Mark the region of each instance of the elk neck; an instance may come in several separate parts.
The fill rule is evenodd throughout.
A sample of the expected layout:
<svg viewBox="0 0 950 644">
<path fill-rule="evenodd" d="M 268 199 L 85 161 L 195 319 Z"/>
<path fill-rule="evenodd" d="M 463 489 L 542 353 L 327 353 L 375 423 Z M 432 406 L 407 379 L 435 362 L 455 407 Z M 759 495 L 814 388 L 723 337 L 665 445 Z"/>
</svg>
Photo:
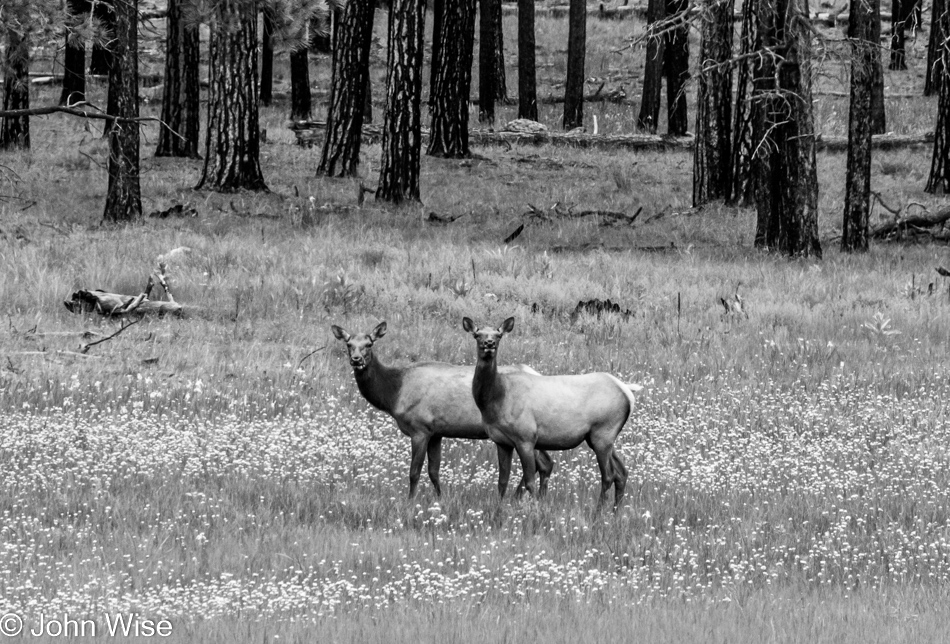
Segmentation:
<svg viewBox="0 0 950 644">
<path fill-rule="evenodd" d="M 372 356 L 363 370 L 354 372 L 359 391 L 371 405 L 387 413 L 392 414 L 397 402 L 402 384 L 402 369 L 388 366 L 380 362 L 376 357 Z"/>
<path fill-rule="evenodd" d="M 485 416 L 487 410 L 493 402 L 501 398 L 504 392 L 502 383 L 497 370 L 497 350 L 491 358 L 478 357 L 474 374 L 472 391 L 476 404 Z"/>
</svg>

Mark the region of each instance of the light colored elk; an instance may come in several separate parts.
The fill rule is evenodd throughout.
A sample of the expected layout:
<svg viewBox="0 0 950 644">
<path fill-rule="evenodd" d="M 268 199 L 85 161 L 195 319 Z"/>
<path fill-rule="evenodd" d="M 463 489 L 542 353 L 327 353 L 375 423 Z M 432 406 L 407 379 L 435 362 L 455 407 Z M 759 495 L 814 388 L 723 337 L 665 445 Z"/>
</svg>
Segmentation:
<svg viewBox="0 0 950 644">
<path fill-rule="evenodd" d="M 381 322 L 371 333 L 352 335 L 337 325 L 331 326 L 334 337 L 346 343 L 350 361 L 359 390 L 369 403 L 393 417 L 398 427 L 411 441 L 410 483 L 409 496 L 415 495 L 424 460 L 428 454 L 428 473 L 437 495 L 442 495 L 439 479 L 442 438 L 486 440 L 489 436 L 471 394 L 474 369 L 470 366 L 460 366 L 437 362 L 425 362 L 396 367 L 385 365 L 373 353 L 373 344 L 386 334 L 387 322 Z M 499 468 L 498 488 L 503 497 L 509 481 L 512 455 L 511 447 L 498 446 Z M 554 465 L 548 454 L 541 452 L 536 455 L 542 495 Z M 503 373 L 515 372 L 536 373 L 524 364 L 500 368 Z M 519 486 L 519 492 L 525 484 L 524 477 Z"/>
<path fill-rule="evenodd" d="M 632 412 L 635 400 L 632 392 L 641 390 L 640 385 L 628 384 L 607 373 L 595 373 L 580 375 L 542 376 L 537 374 L 505 372 L 497 368 L 497 351 L 501 338 L 514 329 L 514 318 L 507 318 L 500 328 L 484 327 L 476 328 L 472 320 L 466 317 L 463 321 L 463 329 L 473 334 L 477 342 L 477 360 L 472 389 L 473 396 L 488 430 L 489 437 L 499 445 L 499 450 L 515 448 L 521 460 L 529 493 L 534 494 L 533 477 L 536 467 L 535 450 L 569 450 L 586 441 L 595 454 L 601 474 L 601 492 L 598 507 L 604 505 L 610 485 L 615 485 L 615 510 L 622 503 L 627 477 L 626 468 L 614 449 L 615 440 Z"/>
</svg>

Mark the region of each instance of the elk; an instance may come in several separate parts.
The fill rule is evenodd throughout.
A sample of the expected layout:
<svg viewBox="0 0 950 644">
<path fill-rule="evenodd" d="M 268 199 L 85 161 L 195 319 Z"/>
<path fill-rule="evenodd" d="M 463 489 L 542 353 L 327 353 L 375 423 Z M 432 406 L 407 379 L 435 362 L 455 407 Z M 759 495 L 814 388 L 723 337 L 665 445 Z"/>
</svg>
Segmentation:
<svg viewBox="0 0 950 644">
<path fill-rule="evenodd" d="M 373 352 L 374 343 L 386 334 L 387 326 L 384 320 L 371 333 L 352 335 L 337 325 L 330 326 L 334 336 L 345 343 L 359 391 L 370 404 L 393 417 L 398 427 L 411 440 L 411 456 L 409 478 L 409 499 L 415 496 L 424 460 L 428 455 L 428 472 L 437 496 L 441 496 L 440 475 L 442 438 L 485 440 L 489 437 L 471 394 L 474 368 L 437 362 L 420 362 L 401 367 L 389 366 L 381 362 Z M 508 485 L 512 458 L 511 447 L 497 447 L 499 463 L 498 491 L 503 498 Z M 531 455 L 537 461 L 542 495 L 545 491 L 554 463 L 546 452 Z M 502 373 L 537 373 L 526 365 L 500 367 Z M 527 486 L 523 477 L 517 493 Z"/>
<path fill-rule="evenodd" d="M 628 471 L 614 449 L 614 443 L 633 410 L 635 402 L 633 392 L 643 389 L 638 385 L 625 383 L 607 372 L 578 375 L 543 376 L 535 373 L 502 371 L 497 367 L 497 352 L 501 338 L 514 329 L 514 318 L 507 318 L 499 328 L 485 327 L 477 328 L 470 318 L 464 317 L 463 329 L 473 335 L 477 343 L 477 360 L 472 387 L 472 394 L 491 439 L 497 443 L 499 451 L 516 449 L 523 467 L 525 483 L 530 494 L 535 494 L 533 477 L 536 466 L 535 450 L 570 450 L 585 441 L 595 453 L 601 476 L 601 492 L 597 508 L 604 506 L 610 486 L 615 485 L 614 510 L 622 504 Z"/>
</svg>

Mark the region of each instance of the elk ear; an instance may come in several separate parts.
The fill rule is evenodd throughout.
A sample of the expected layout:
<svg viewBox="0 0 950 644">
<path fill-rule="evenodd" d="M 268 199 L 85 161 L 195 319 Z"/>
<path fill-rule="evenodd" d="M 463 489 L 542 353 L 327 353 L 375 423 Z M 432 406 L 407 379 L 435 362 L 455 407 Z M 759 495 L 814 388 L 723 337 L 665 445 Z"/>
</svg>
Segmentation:
<svg viewBox="0 0 950 644">
<path fill-rule="evenodd" d="M 475 325 L 471 319 L 467 317 L 463 317 L 462 324 L 463 330 L 470 333 L 474 333 L 475 329 Z"/>
<path fill-rule="evenodd" d="M 371 336 L 374 341 L 384 336 L 387 330 L 387 323 L 383 320 L 373 331 Z"/>
<path fill-rule="evenodd" d="M 513 330 L 515 321 L 515 317 L 510 317 L 504 321 L 500 329 L 504 333 L 509 333 Z"/>
<path fill-rule="evenodd" d="M 349 340 L 350 336 L 345 330 L 340 327 L 336 325 L 331 325 L 331 329 L 334 335 L 337 339 L 345 342 Z"/>
</svg>

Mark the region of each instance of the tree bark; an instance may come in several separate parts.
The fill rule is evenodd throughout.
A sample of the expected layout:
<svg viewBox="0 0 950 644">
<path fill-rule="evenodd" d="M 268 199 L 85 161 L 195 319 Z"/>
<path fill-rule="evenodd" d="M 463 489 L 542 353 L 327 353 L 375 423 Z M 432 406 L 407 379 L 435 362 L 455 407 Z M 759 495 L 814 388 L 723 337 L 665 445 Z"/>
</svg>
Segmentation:
<svg viewBox="0 0 950 644">
<path fill-rule="evenodd" d="M 941 73 L 939 80 L 939 96 L 931 170 L 925 190 L 927 193 L 950 192 L 950 85 L 947 75 L 950 70 L 950 45 L 945 40 L 941 40 L 938 45 L 939 49 L 939 66 Z M 939 29 L 942 34 L 950 34 L 950 3 L 943 0 L 937 26 L 931 28 L 935 30 Z"/>
<path fill-rule="evenodd" d="M 712 200 L 729 198 L 731 185 L 732 134 L 731 130 L 732 78 L 730 63 L 733 55 L 733 22 L 734 0 L 720 0 L 707 6 L 708 15 L 703 17 L 701 30 L 700 73 L 697 101 L 697 114 L 696 118 L 693 189 L 693 206 L 700 206 Z"/>
<path fill-rule="evenodd" d="M 420 113 L 425 16 L 425 0 L 392 0 L 389 22 L 389 27 L 387 107 L 383 125 L 381 165 L 376 200 L 398 204 L 407 200 L 416 201 L 420 199 L 419 179 L 421 150 L 421 126 Z"/>
<path fill-rule="evenodd" d="M 440 0 L 444 7 L 441 29 L 434 37 L 442 54 L 439 67 L 432 71 L 434 78 L 434 95 L 431 101 L 432 118 L 427 154 L 435 157 L 456 158 L 470 157 L 468 130 L 469 101 L 473 55 L 476 0 Z"/>
<path fill-rule="evenodd" d="M 480 8 L 479 20 L 480 24 L 479 55 L 479 121 L 493 125 L 495 117 L 494 111 L 496 96 L 496 91 L 495 83 L 497 76 L 495 57 L 497 46 L 495 42 L 496 35 L 493 18 L 494 4 L 500 4 L 500 0 L 479 0 Z"/>
<path fill-rule="evenodd" d="M 114 56 L 111 45 L 94 42 L 90 62 L 89 74 L 98 75 L 108 75 Z M 116 35 L 116 21 L 115 12 L 109 3 L 100 1 L 93 4 L 93 14 L 98 20 L 103 30 L 102 36 L 108 44 Z"/>
<path fill-rule="evenodd" d="M 273 36 L 275 28 L 274 19 L 269 9 L 265 7 L 262 12 L 263 18 L 263 23 L 260 83 L 260 92 L 259 96 L 260 104 L 264 106 L 270 106 L 272 102 L 273 90 L 274 37 Z"/>
<path fill-rule="evenodd" d="M 212 15 L 209 54 L 209 83 L 207 129 L 204 164 L 201 177 L 196 187 L 222 192 L 231 192 L 244 189 L 262 191 L 267 189 L 260 166 L 260 145 L 257 64 L 257 3 L 249 0 L 219 0 Z"/>
<path fill-rule="evenodd" d="M 493 23 L 495 31 L 495 69 L 496 73 L 495 86 L 495 90 L 496 102 L 506 105 L 509 104 L 507 88 L 504 48 L 503 14 L 501 0 L 493 3 Z"/>
<path fill-rule="evenodd" d="M 183 0 L 168 0 L 166 22 L 166 56 L 161 119 L 168 127 L 160 127 L 159 132 L 156 156 L 199 158 L 199 115 L 200 97 L 199 74 L 199 26 L 183 14 Z"/>
<path fill-rule="evenodd" d="M 371 93 L 369 71 L 369 60 L 374 18 L 374 0 L 348 0 L 336 29 L 337 46 L 333 48 L 332 59 L 333 71 L 327 117 L 327 129 L 320 162 L 316 173 L 334 177 L 354 176 L 357 172 L 360 154 L 362 127 L 366 117 L 367 104 L 371 105 Z"/>
<path fill-rule="evenodd" d="M 873 14 L 870 40 L 875 45 L 873 49 L 873 67 L 871 81 L 871 130 L 872 134 L 884 134 L 886 130 L 886 117 L 884 91 L 884 78 L 882 56 L 880 44 L 881 38 L 881 0 L 871 0 Z"/>
<path fill-rule="evenodd" d="M 586 43 L 586 17 L 587 13 L 586 0 L 571 0 L 569 12 L 568 54 L 563 123 L 563 129 L 569 130 L 583 126 L 583 121 Z"/>
<path fill-rule="evenodd" d="M 845 252 L 863 252 L 868 250 L 868 237 L 870 202 L 872 81 L 874 64 L 873 50 L 877 47 L 873 40 L 874 5 L 878 0 L 852 0 L 850 4 L 849 28 L 848 35 L 851 40 L 851 70 L 849 124 L 849 139 L 847 159 L 846 188 L 841 247 Z"/>
<path fill-rule="evenodd" d="M 810 69 L 810 37 L 807 0 L 760 0 L 757 10 L 763 53 L 756 72 L 756 92 L 758 163 L 754 163 L 757 215 L 756 246 L 777 250 L 791 256 L 822 256 L 818 234 L 818 193 Z"/>
<path fill-rule="evenodd" d="M 518 78 L 519 103 L 518 114 L 519 118 L 537 121 L 539 117 L 538 108 L 536 72 L 535 17 L 535 7 L 534 0 L 518 0 L 518 65 L 519 69 Z"/>
<path fill-rule="evenodd" d="M 108 190 L 104 210 L 104 220 L 112 222 L 125 222 L 135 220 L 142 215 L 141 195 L 139 175 L 139 152 L 140 136 L 138 123 L 114 122 L 109 130 L 110 153 L 108 167 Z M 110 93 L 114 100 L 114 115 L 123 118 L 138 118 L 138 0 L 125 0 L 114 4 L 114 38 L 111 44 L 112 63 L 110 67 L 109 78 Z"/>
<path fill-rule="evenodd" d="M 30 105 L 29 92 L 29 38 L 11 29 L 7 33 L 7 45 L 5 59 L 5 72 L 3 102 L 3 110 L 28 109 Z M 0 127 L 0 149 L 30 149 L 30 120 L 28 115 L 3 117 Z"/>
<path fill-rule="evenodd" d="M 432 54 L 430 63 L 429 92 L 429 105 L 431 110 L 436 92 L 436 70 L 440 68 L 442 64 L 441 60 L 442 44 L 438 35 L 442 32 L 445 9 L 445 5 L 444 0 L 433 0 Z"/>
<path fill-rule="evenodd" d="M 726 199 L 728 203 L 748 206 L 754 202 L 754 187 L 751 171 L 751 162 L 755 154 L 754 143 L 754 131 L 758 112 L 752 101 L 755 73 L 759 63 L 752 55 L 761 48 L 761 40 L 758 35 L 759 24 L 756 12 L 757 2 L 753 0 L 743 1 L 742 22 L 739 49 L 739 63 L 737 64 L 734 117 L 733 121 L 730 166 L 731 186 Z"/>
<path fill-rule="evenodd" d="M 309 65 L 309 50 L 305 47 L 290 51 L 291 95 L 291 108 L 290 119 L 294 121 L 300 121 L 311 120 L 311 99 Z"/>
<path fill-rule="evenodd" d="M 945 37 L 942 30 L 943 23 L 940 18 L 944 11 L 946 0 L 933 0 L 932 14 L 928 44 L 924 96 L 930 96 L 941 93 L 941 84 L 944 79 L 943 60 L 941 54 L 941 45 Z"/>
<path fill-rule="evenodd" d="M 668 134 L 681 137 L 687 133 L 688 123 L 686 84 L 689 77 L 688 63 L 689 59 L 689 24 L 684 20 L 682 24 L 672 28 L 668 34 L 664 55 L 664 70 L 667 86 L 667 100 Z M 667 0 L 666 11 L 670 18 L 685 17 L 688 7 L 688 0 Z"/>
<path fill-rule="evenodd" d="M 905 48 L 905 29 L 915 10 L 918 0 L 892 0 L 892 22 L 891 53 L 889 69 L 894 70 L 907 70 Z"/>
<path fill-rule="evenodd" d="M 637 123 L 638 129 L 653 133 L 657 131 L 661 99 L 664 52 L 666 40 L 665 35 L 659 34 L 650 36 L 647 42 L 645 67 L 641 105 Z M 648 25 L 651 29 L 666 17 L 666 0 L 649 0 L 647 16 Z"/>
<path fill-rule="evenodd" d="M 85 45 L 81 35 L 77 33 L 75 29 L 82 21 L 82 14 L 90 10 L 88 0 L 67 0 L 67 22 L 65 39 L 63 84 L 59 102 L 61 106 L 85 101 Z"/>
</svg>

